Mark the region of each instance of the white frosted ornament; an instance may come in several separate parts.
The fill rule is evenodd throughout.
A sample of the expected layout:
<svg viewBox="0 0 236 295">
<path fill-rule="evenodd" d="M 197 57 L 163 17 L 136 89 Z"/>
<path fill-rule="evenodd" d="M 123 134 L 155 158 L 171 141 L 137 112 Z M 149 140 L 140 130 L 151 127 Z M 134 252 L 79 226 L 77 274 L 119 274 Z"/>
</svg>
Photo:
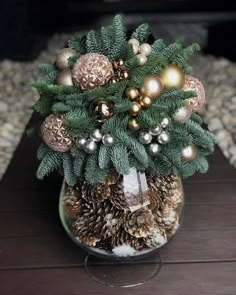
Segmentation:
<svg viewBox="0 0 236 295">
<path fill-rule="evenodd" d="M 191 112 L 192 113 L 190 109 L 184 106 L 176 110 L 174 114 L 173 115 L 173 119 L 177 122 L 181 123 L 185 123 L 191 116 Z"/>
<path fill-rule="evenodd" d="M 128 43 L 132 45 L 136 45 L 139 46 L 140 44 L 138 40 L 134 38 L 130 38 L 132 39 L 129 39 Z"/>
<path fill-rule="evenodd" d="M 147 62 L 147 58 L 146 55 L 139 53 L 141 54 L 137 54 L 136 57 L 137 58 L 140 65 L 142 65 L 146 63 Z"/>
<path fill-rule="evenodd" d="M 147 43 L 143 43 L 143 44 L 139 46 L 139 52 L 144 55 L 146 56 L 150 55 L 152 49 L 150 45 Z"/>
<path fill-rule="evenodd" d="M 192 145 L 186 146 L 183 150 L 182 148 L 181 155 L 185 161 L 190 162 L 194 161 L 196 158 L 198 154 L 198 152 L 197 148 L 194 144 L 190 144 Z"/>
</svg>

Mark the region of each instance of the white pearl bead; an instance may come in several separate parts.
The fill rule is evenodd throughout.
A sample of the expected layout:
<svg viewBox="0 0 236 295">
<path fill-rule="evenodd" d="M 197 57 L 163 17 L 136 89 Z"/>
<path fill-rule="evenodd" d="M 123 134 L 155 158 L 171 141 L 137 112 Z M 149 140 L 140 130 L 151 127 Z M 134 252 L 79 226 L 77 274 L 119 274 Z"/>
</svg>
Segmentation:
<svg viewBox="0 0 236 295">
<path fill-rule="evenodd" d="M 136 56 L 140 65 L 142 65 L 146 63 L 147 59 L 146 55 L 143 54 L 139 54 Z"/>
<path fill-rule="evenodd" d="M 140 44 L 138 40 L 134 38 L 132 38 L 127 42 L 130 44 L 135 45 L 139 47 Z"/>
<path fill-rule="evenodd" d="M 135 55 L 138 54 L 139 48 L 139 46 L 135 44 L 132 44 L 133 51 Z"/>
<path fill-rule="evenodd" d="M 152 49 L 150 45 L 147 43 L 143 43 L 143 44 L 139 46 L 139 52 L 142 54 L 147 56 L 150 55 Z"/>
</svg>

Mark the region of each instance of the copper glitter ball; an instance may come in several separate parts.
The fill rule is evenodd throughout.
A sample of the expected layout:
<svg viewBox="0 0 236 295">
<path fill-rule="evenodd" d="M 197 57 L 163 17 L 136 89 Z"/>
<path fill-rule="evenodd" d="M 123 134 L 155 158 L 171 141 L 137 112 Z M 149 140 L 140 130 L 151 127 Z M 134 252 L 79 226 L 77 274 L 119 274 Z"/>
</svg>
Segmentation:
<svg viewBox="0 0 236 295">
<path fill-rule="evenodd" d="M 203 86 L 201 82 L 196 78 L 189 75 L 186 75 L 185 79 L 185 83 L 183 87 L 183 90 L 186 91 L 192 91 L 196 92 L 197 96 L 192 98 L 186 99 L 185 101 L 185 105 L 191 110 L 195 112 L 199 110 L 203 105 L 205 101 L 205 91 Z"/>
<path fill-rule="evenodd" d="M 114 73 L 113 70 L 112 64 L 106 56 L 96 53 L 88 53 L 81 56 L 76 62 L 73 69 L 72 74 L 73 80 L 76 86 L 81 87 L 82 90 L 86 90 L 95 88 L 103 85 L 109 82 Z"/>
<path fill-rule="evenodd" d="M 64 152 L 69 151 L 73 143 L 72 139 L 67 131 L 63 125 L 63 116 L 59 115 L 56 115 L 50 114 L 44 121 L 41 126 L 41 135 L 44 141 L 52 150 L 60 152 Z"/>
</svg>

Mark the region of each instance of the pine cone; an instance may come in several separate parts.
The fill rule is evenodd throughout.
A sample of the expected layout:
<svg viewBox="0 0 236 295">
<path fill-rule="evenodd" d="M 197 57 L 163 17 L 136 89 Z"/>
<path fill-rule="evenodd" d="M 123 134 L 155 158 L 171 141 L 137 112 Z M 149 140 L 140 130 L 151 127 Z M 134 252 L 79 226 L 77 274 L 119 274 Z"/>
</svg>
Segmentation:
<svg viewBox="0 0 236 295">
<path fill-rule="evenodd" d="M 121 225 L 122 220 L 121 216 L 122 212 L 113 207 L 109 200 L 101 203 L 85 203 L 83 207 L 80 215 L 77 219 L 73 224 L 74 232 L 78 239 L 82 243 L 91 246 L 95 246 L 97 242 L 103 238 L 105 239 L 109 237 L 117 231 Z"/>
<path fill-rule="evenodd" d="M 156 192 L 161 198 L 163 200 L 169 196 L 171 190 L 176 189 L 174 188 L 178 187 L 178 177 L 174 175 L 166 175 L 168 176 L 162 175 L 154 175 L 156 176 L 149 175 L 147 180 L 149 189 Z"/>
<path fill-rule="evenodd" d="M 167 243 L 167 237 L 164 229 L 160 227 L 156 226 L 155 230 L 153 230 L 153 232 L 145 238 L 144 239 L 144 243 L 150 248 L 155 247 L 160 247 L 166 243 Z"/>
<path fill-rule="evenodd" d="M 44 121 L 41 126 L 41 135 L 44 141 L 52 150 L 60 152 L 64 152 L 68 151 L 72 147 L 73 143 L 72 139 L 68 132 L 63 125 L 64 120 L 62 115 L 58 115 L 50 114 Z"/>
<path fill-rule="evenodd" d="M 125 231 L 123 227 L 119 227 L 121 228 L 113 235 L 111 239 L 111 243 L 112 247 L 115 247 L 120 246 L 124 244 L 127 244 L 134 248 L 136 250 L 141 250 L 146 247 L 145 246 L 145 245 L 142 238 L 137 238 L 131 235 Z"/>
<path fill-rule="evenodd" d="M 74 219 L 79 215 L 84 202 L 83 203 L 83 199 L 81 197 L 80 191 L 77 189 L 76 188 L 67 186 L 65 189 L 65 192 L 63 198 L 63 204 L 65 217 L 70 219 Z"/>
<path fill-rule="evenodd" d="M 164 227 L 167 227 L 172 225 L 174 224 L 178 217 L 178 213 L 167 203 L 165 203 L 162 212 L 162 222 L 164 225 Z"/>
<path fill-rule="evenodd" d="M 162 201 L 160 197 L 155 190 L 152 189 L 148 191 L 147 196 L 148 199 L 150 203 L 148 206 L 148 207 L 152 212 L 155 211 L 159 210 L 160 209 L 162 205 Z"/>
<path fill-rule="evenodd" d="M 165 226 L 165 229 L 167 236 L 171 236 L 175 234 L 179 227 L 179 220 L 178 216 L 177 216 L 174 222 L 171 224 L 167 226 Z"/>
<path fill-rule="evenodd" d="M 111 188 L 105 184 L 101 183 L 99 183 L 95 185 L 93 185 L 86 181 L 84 181 L 81 188 L 82 196 L 87 202 L 102 202 L 110 197 L 111 192 Z"/>
<path fill-rule="evenodd" d="M 167 201 L 174 209 L 178 208 L 178 207 L 183 201 L 183 193 L 181 189 L 179 188 L 175 188 L 177 189 L 172 189 L 170 192 L 169 196 L 167 197 Z"/>
<path fill-rule="evenodd" d="M 152 231 L 154 227 L 154 217 L 150 209 L 142 208 L 134 212 L 130 212 L 124 215 L 124 223 L 123 225 L 125 230 L 131 235 L 136 237 L 137 238 L 145 237 L 149 235 Z"/>
<path fill-rule="evenodd" d="M 83 90 L 92 89 L 105 84 L 109 82 L 109 80 L 113 75 L 113 69 L 112 65 L 106 56 L 96 53 L 88 53 L 81 56 L 76 62 L 73 69 L 72 74 L 73 78 L 73 82 Z"/>
</svg>

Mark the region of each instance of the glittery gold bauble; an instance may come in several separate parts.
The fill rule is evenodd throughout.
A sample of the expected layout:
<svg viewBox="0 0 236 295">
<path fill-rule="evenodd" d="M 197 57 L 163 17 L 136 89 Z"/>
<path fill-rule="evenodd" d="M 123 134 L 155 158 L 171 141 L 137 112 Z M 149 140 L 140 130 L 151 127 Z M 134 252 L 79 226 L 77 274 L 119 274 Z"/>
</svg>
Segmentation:
<svg viewBox="0 0 236 295">
<path fill-rule="evenodd" d="M 191 162 L 196 159 L 198 152 L 197 147 L 193 144 L 192 144 L 188 146 L 183 149 L 182 148 L 181 154 L 184 160 L 188 162 Z"/>
<path fill-rule="evenodd" d="M 91 116 L 93 116 L 96 121 L 101 123 L 110 118 L 113 114 L 113 103 L 110 102 L 102 99 L 97 99 L 91 104 L 90 109 Z"/>
<path fill-rule="evenodd" d="M 126 93 L 127 99 L 128 97 L 130 101 L 131 99 L 131 101 L 136 99 L 139 95 L 139 92 L 137 88 L 133 87 L 129 87 L 126 89 Z"/>
<path fill-rule="evenodd" d="M 73 86 L 72 75 L 71 71 L 70 69 L 66 69 L 62 71 L 61 71 L 57 77 L 56 82 L 58 85 L 69 86 Z"/>
<path fill-rule="evenodd" d="M 181 68 L 174 64 L 171 64 L 165 68 L 161 71 L 160 77 L 164 86 L 166 89 L 173 88 L 182 88 L 185 82 L 185 74 Z"/>
<path fill-rule="evenodd" d="M 86 90 L 95 88 L 103 85 L 109 82 L 110 79 L 113 75 L 113 68 L 111 63 L 106 56 L 96 53 L 88 53 L 83 55 L 77 60 L 75 64 L 72 72 L 73 80 L 76 86 L 81 87 L 82 90 Z"/>
<path fill-rule="evenodd" d="M 76 52 L 73 49 L 69 48 L 65 48 L 61 50 L 57 54 L 55 62 L 57 67 L 62 70 L 67 68 L 69 67 L 68 60 L 71 57 L 75 56 Z"/>
<path fill-rule="evenodd" d="M 154 99 L 158 97 L 162 92 L 163 90 L 163 86 L 162 82 L 158 76 L 153 74 L 151 75 L 149 75 L 145 76 L 142 86 L 140 90 L 141 94 L 145 96 L 148 96 Z"/>
<path fill-rule="evenodd" d="M 131 118 L 130 120 L 129 118 L 128 126 L 130 130 L 139 130 L 140 128 L 139 124 L 138 124 L 136 119 L 135 118 Z"/>
<path fill-rule="evenodd" d="M 63 125 L 63 116 L 59 115 L 56 115 L 50 114 L 44 121 L 41 126 L 41 135 L 44 141 L 52 150 L 61 152 L 65 152 L 69 150 L 72 146 L 73 142 L 72 139 L 67 131 Z"/>
<path fill-rule="evenodd" d="M 195 112 L 197 111 L 204 105 L 205 101 L 205 91 L 203 86 L 201 82 L 196 78 L 189 75 L 186 75 L 185 79 L 185 83 L 183 87 L 183 90 L 188 91 L 192 91 L 196 92 L 197 96 L 192 98 L 186 99 L 185 102 L 186 106 L 191 110 Z"/>
<path fill-rule="evenodd" d="M 151 100 L 153 99 L 148 96 L 141 96 L 139 101 L 140 105 L 144 108 L 146 108 L 150 107 L 153 101 Z"/>
<path fill-rule="evenodd" d="M 132 116 L 134 116 L 138 115 L 138 114 L 141 110 L 142 109 L 140 104 L 137 102 L 132 102 L 131 106 L 129 111 Z"/>
</svg>

